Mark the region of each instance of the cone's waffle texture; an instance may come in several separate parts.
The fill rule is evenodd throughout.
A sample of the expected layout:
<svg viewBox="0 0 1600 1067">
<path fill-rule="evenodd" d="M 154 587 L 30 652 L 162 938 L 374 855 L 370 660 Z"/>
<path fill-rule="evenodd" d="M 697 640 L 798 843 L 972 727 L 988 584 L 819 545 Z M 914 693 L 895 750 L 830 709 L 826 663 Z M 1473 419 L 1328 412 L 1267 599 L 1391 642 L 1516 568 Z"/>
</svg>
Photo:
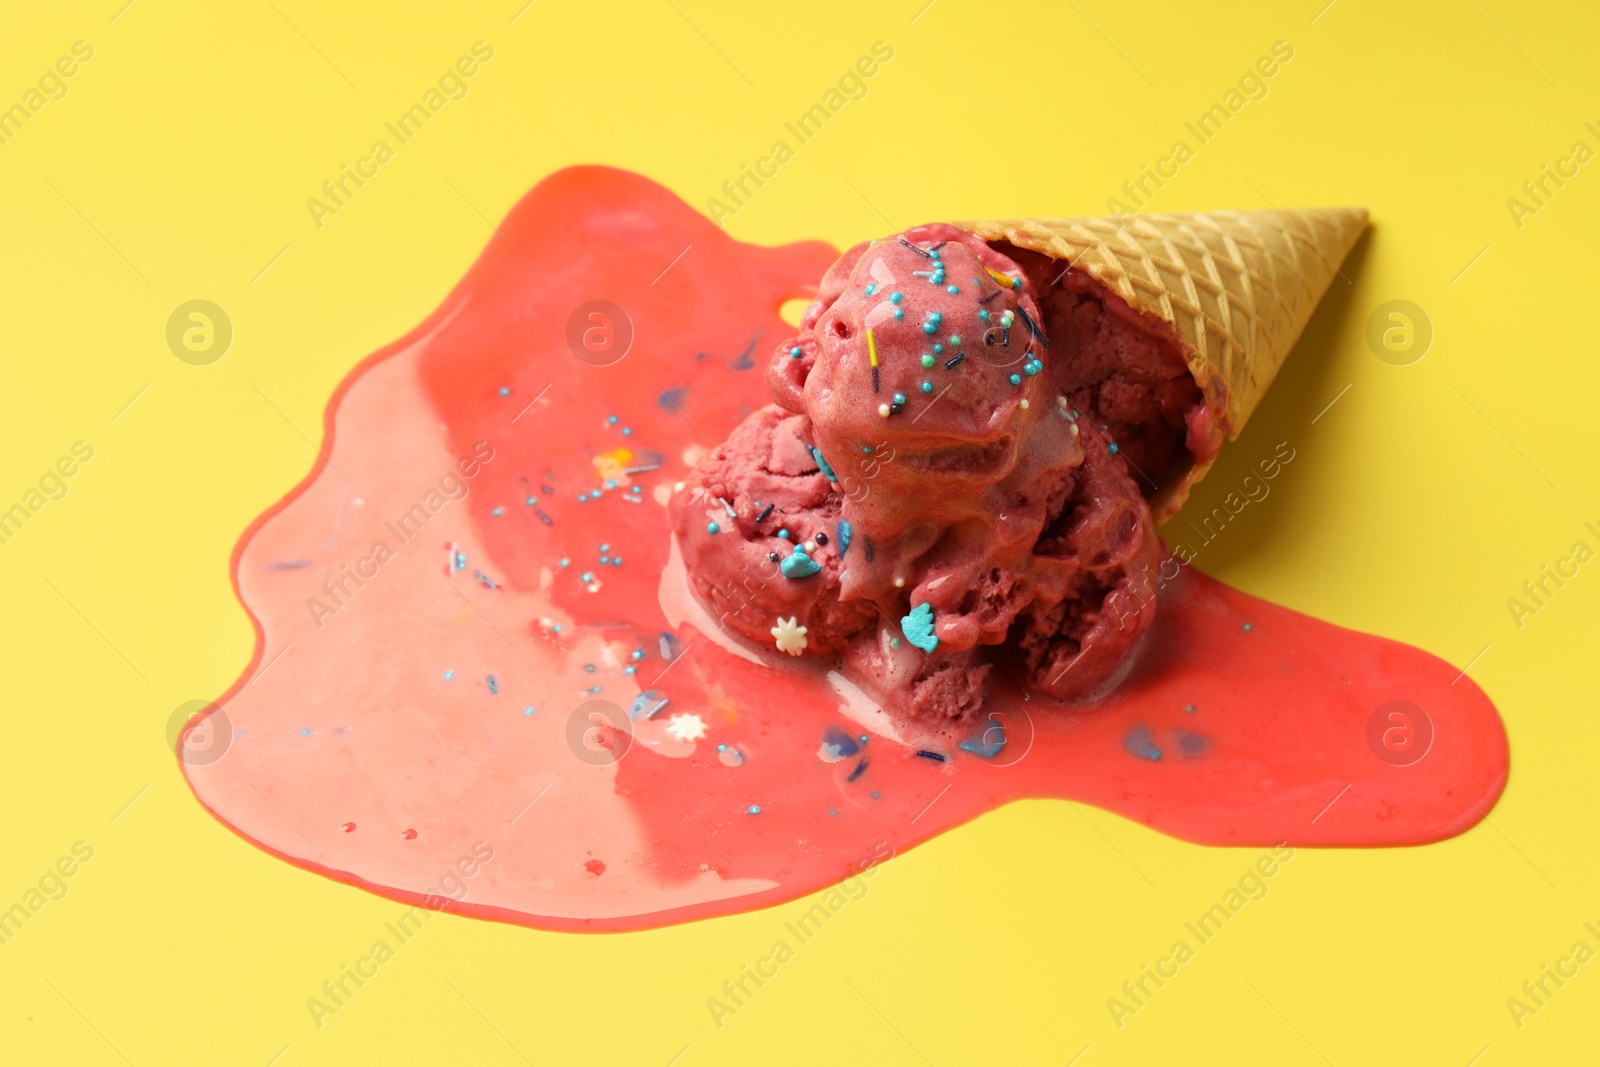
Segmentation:
<svg viewBox="0 0 1600 1067">
<path fill-rule="evenodd" d="M 1236 438 L 1303 330 L 1314 309 L 1366 225 L 1367 212 L 1361 207 L 1050 219 L 1036 218 L 956 223 L 988 241 L 1004 241 L 1051 257 L 1089 274 L 1136 310 L 1166 322 L 1182 340 L 1190 370 L 1218 424 L 1229 439 Z M 1158 522 L 1172 516 L 1211 464 L 1205 459 L 1160 489 L 1152 504 Z"/>
</svg>

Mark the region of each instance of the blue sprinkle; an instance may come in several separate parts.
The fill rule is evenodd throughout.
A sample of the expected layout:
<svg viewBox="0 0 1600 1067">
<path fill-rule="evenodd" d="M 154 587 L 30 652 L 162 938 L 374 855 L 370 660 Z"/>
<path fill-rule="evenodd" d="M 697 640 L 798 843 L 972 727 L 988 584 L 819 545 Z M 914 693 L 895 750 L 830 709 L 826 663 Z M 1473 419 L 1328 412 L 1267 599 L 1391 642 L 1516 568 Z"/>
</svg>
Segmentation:
<svg viewBox="0 0 1600 1067">
<path fill-rule="evenodd" d="M 609 551 L 609 543 L 602 543 L 598 545 L 598 551 L 603 553 Z"/>
<path fill-rule="evenodd" d="M 925 393 L 931 393 L 934 387 L 932 381 L 922 381 L 920 388 Z"/>
<path fill-rule="evenodd" d="M 1123 739 L 1123 746 L 1131 755 L 1153 761 L 1161 759 L 1162 751 L 1154 742 L 1149 727 L 1144 724 L 1139 724 L 1130 729 Z"/>
<path fill-rule="evenodd" d="M 1119 452 L 1119 446 L 1115 443 L 1111 443 L 1108 450 L 1111 454 L 1115 454 Z"/>
<path fill-rule="evenodd" d="M 888 298 L 891 302 L 898 304 L 902 301 L 903 297 L 901 293 L 897 291 L 890 294 Z"/>
<path fill-rule="evenodd" d="M 536 713 L 536 709 L 532 706 L 526 706 L 523 710 L 523 714 L 526 716 L 531 716 Z"/>
<path fill-rule="evenodd" d="M 870 794 L 871 798 L 875 800 L 880 798 L 881 795 L 879 791 L 874 790 Z"/>
<path fill-rule="evenodd" d="M 642 487 L 638 485 L 635 485 L 630 488 L 630 492 L 633 494 L 638 494 L 642 493 Z"/>
<path fill-rule="evenodd" d="M 559 560 L 558 565 L 561 568 L 566 568 L 570 566 L 570 559 L 564 557 Z"/>
<path fill-rule="evenodd" d="M 808 446 L 810 452 L 821 471 L 830 482 L 838 482 L 836 474 L 822 454 L 819 449 L 813 446 Z"/>
<path fill-rule="evenodd" d="M 453 680 L 455 676 L 455 672 L 451 669 L 445 669 L 442 674 L 443 680 Z"/>
<path fill-rule="evenodd" d="M 901 623 L 906 640 L 928 654 L 936 650 L 940 639 L 934 634 L 933 612 L 931 606 L 927 601 L 913 607 L 910 614 L 902 618 Z"/>
<path fill-rule="evenodd" d="M 978 737 L 962 741 L 958 747 L 962 750 L 987 759 L 991 759 L 1000 752 L 1006 742 L 1005 729 L 998 720 L 991 718 L 987 722 L 983 731 Z"/>
<path fill-rule="evenodd" d="M 614 556 L 612 559 L 612 566 L 621 566 L 623 562 L 622 556 Z"/>
<path fill-rule="evenodd" d="M 606 420 L 609 425 L 615 425 L 619 420 L 618 416 L 614 415 L 609 415 Z"/>
<path fill-rule="evenodd" d="M 622 435 L 627 436 L 631 436 L 633 432 L 630 427 L 623 427 L 621 431 Z"/>
<path fill-rule="evenodd" d="M 780 528 L 776 535 L 778 538 L 785 539 L 790 539 L 790 534 L 787 528 Z"/>
<path fill-rule="evenodd" d="M 931 335 L 937 332 L 938 328 L 938 324 L 935 322 L 929 322 L 922 327 L 924 332 Z"/>
<path fill-rule="evenodd" d="M 1021 384 L 1021 376 L 1014 373 L 1009 376 L 1009 380 L 1012 385 L 1017 386 Z"/>
<path fill-rule="evenodd" d="M 604 488 L 607 490 L 611 490 L 617 488 L 617 481 L 607 479 L 604 484 Z"/>
<path fill-rule="evenodd" d="M 852 737 L 835 727 L 830 727 L 826 730 L 818 752 L 818 758 L 825 762 L 834 763 L 855 755 L 860 751 L 858 744 Z"/>
<path fill-rule="evenodd" d="M 950 294 L 955 296 L 960 291 L 957 285 L 952 284 L 947 287 L 946 291 Z"/>
<path fill-rule="evenodd" d="M 509 396 L 511 391 L 508 387 L 503 386 L 498 389 L 499 395 L 503 397 Z"/>
<path fill-rule="evenodd" d="M 504 516 L 504 508 L 501 506 L 496 506 L 491 510 L 491 514 L 496 517 Z"/>
<path fill-rule="evenodd" d="M 904 309 L 896 308 L 893 313 L 893 317 L 898 320 L 904 319 Z"/>
<path fill-rule="evenodd" d="M 681 414 L 689 392 L 688 387 L 673 387 L 660 392 L 657 399 L 657 404 L 662 410 L 675 414 Z"/>
<path fill-rule="evenodd" d="M 720 526 L 714 521 L 712 521 L 707 523 L 706 529 L 709 534 L 717 534 L 720 530 Z"/>
<path fill-rule="evenodd" d="M 821 570 L 821 565 L 810 558 L 803 548 L 797 546 L 793 553 L 782 561 L 780 565 L 780 570 L 785 577 L 791 579 L 799 579 L 814 575 Z"/>
<path fill-rule="evenodd" d="M 792 346 L 789 351 L 789 355 L 793 358 L 799 358 L 803 355 L 802 350 L 799 346 Z"/>
<path fill-rule="evenodd" d="M 865 295 L 870 296 L 874 295 L 877 289 L 876 283 L 868 283 L 865 288 Z"/>
<path fill-rule="evenodd" d="M 594 673 L 597 669 L 596 665 L 592 663 L 585 663 L 583 666 L 583 670 L 587 673 Z"/>
<path fill-rule="evenodd" d="M 644 655 L 643 649 L 635 649 L 630 654 L 630 658 L 636 661 L 642 659 Z"/>
<path fill-rule="evenodd" d="M 455 569 L 460 570 L 465 569 L 467 562 L 467 558 L 465 554 L 458 551 L 454 555 L 454 563 Z"/>
<path fill-rule="evenodd" d="M 486 682 L 489 693 L 492 695 L 498 694 L 499 690 L 499 686 L 497 680 L 494 675 L 491 674 L 486 676 Z"/>
<path fill-rule="evenodd" d="M 905 394 L 899 392 L 893 393 L 893 403 L 899 405 L 903 405 L 906 400 Z"/>
<path fill-rule="evenodd" d="M 626 675 L 631 675 L 636 674 L 637 667 L 631 664 L 623 668 L 623 673 Z"/>
<path fill-rule="evenodd" d="M 847 784 L 852 783 L 862 776 L 869 765 L 869 760 L 863 757 L 851 772 L 847 779 Z"/>
<path fill-rule="evenodd" d="M 1252 631 L 1252 624 L 1248 623 L 1244 623 L 1242 629 L 1246 632 Z"/>
<path fill-rule="evenodd" d="M 598 562 L 603 565 L 604 564 L 608 564 L 610 561 L 610 557 L 606 555 L 602 555 L 598 557 Z"/>
<path fill-rule="evenodd" d="M 916 756 L 939 762 L 946 762 L 947 757 L 940 753 L 927 750 L 917 750 Z"/>
<path fill-rule="evenodd" d="M 590 687 L 585 691 L 591 694 L 597 694 L 602 691 L 602 687 L 598 685 Z"/>
<path fill-rule="evenodd" d="M 309 736 L 311 733 L 311 729 L 302 727 L 299 732 L 301 736 Z"/>
<path fill-rule="evenodd" d="M 747 813 L 753 815 L 760 814 L 762 809 L 759 805 L 752 804 L 747 809 Z"/>
<path fill-rule="evenodd" d="M 851 525 L 848 520 L 840 519 L 836 525 L 836 540 L 840 556 L 843 557 L 847 551 L 850 543 L 852 530 Z"/>
<path fill-rule="evenodd" d="M 990 317 L 989 312 L 985 309 L 980 308 L 978 312 L 978 317 L 985 322 L 989 321 Z"/>
<path fill-rule="evenodd" d="M 838 813 L 838 810 L 834 808 L 827 809 L 827 814 L 831 817 L 837 817 Z"/>
<path fill-rule="evenodd" d="M 602 494 L 601 490 L 597 489 L 591 491 L 590 495 L 592 499 L 599 500 Z"/>
<path fill-rule="evenodd" d="M 536 506 L 536 498 L 532 496 L 528 496 L 525 500 L 525 505 L 530 506 Z"/>
<path fill-rule="evenodd" d="M 940 343 L 935 343 L 933 346 L 933 351 L 935 354 L 939 354 L 943 352 L 945 347 Z"/>
<path fill-rule="evenodd" d="M 580 581 L 587 583 L 593 582 L 594 576 L 592 572 L 586 571 L 580 574 Z"/>
</svg>

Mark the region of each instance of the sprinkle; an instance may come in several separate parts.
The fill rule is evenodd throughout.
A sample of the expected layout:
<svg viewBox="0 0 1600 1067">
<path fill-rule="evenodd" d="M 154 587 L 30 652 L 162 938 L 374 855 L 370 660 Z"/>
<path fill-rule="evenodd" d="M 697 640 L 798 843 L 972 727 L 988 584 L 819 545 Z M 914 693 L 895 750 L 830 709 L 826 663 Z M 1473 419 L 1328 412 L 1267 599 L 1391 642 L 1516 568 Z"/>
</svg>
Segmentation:
<svg viewBox="0 0 1600 1067">
<path fill-rule="evenodd" d="M 1144 724 L 1138 724 L 1129 730 L 1122 739 L 1123 747 L 1131 754 L 1137 757 L 1154 761 L 1161 759 L 1162 751 L 1154 742 L 1149 727 Z"/>
<path fill-rule="evenodd" d="M 1119 446 L 1113 442 L 1108 447 L 1108 451 L 1112 454 L 1117 454 L 1119 451 Z"/>
<path fill-rule="evenodd" d="M 489 693 L 492 695 L 498 694 L 499 690 L 499 685 L 494 675 L 491 674 L 486 676 L 486 682 Z"/>
<path fill-rule="evenodd" d="M 631 436 L 633 431 L 630 427 L 622 427 L 621 433 L 625 436 Z"/>
<path fill-rule="evenodd" d="M 775 504 L 769 502 L 757 516 L 755 521 L 758 523 L 765 521 L 774 509 Z"/>
<path fill-rule="evenodd" d="M 856 781 L 865 772 L 869 765 L 868 759 L 862 758 L 853 769 L 847 778 L 847 784 Z"/>
<path fill-rule="evenodd" d="M 658 690 L 651 689 L 643 692 L 636 697 L 632 704 L 629 714 L 630 718 L 639 718 L 654 719 L 669 705 L 670 699 L 666 697 Z"/>
<path fill-rule="evenodd" d="M 636 474 L 654 471 L 660 469 L 660 464 L 651 464 L 632 467 L 624 468 L 623 473 L 631 475 Z"/>
<path fill-rule="evenodd" d="M 503 397 L 509 396 L 511 391 L 508 387 L 503 386 L 498 389 L 498 394 Z"/>
<path fill-rule="evenodd" d="M 646 653 L 641 649 L 635 649 L 630 654 L 630 659 L 637 661 L 642 659 Z"/>
<path fill-rule="evenodd" d="M 985 268 L 987 274 L 999 284 L 1008 289 L 1020 289 L 1021 284 L 1020 279 L 1001 273 L 989 268 Z"/>
<path fill-rule="evenodd" d="M 896 238 L 897 240 L 908 249 L 925 258 L 938 258 L 934 253 L 923 249 L 911 243 L 902 236 Z"/>
<path fill-rule="evenodd" d="M 1030 361 L 1024 364 L 1023 371 L 1029 376 L 1036 376 L 1042 368 L 1042 364 L 1034 361 Z"/>
<path fill-rule="evenodd" d="M 446 668 L 442 673 L 442 679 L 447 681 L 455 679 L 455 672 L 451 669 Z"/>
<path fill-rule="evenodd" d="M 302 727 L 299 731 L 301 736 L 310 736 L 311 732 L 309 728 Z"/>
<path fill-rule="evenodd" d="M 899 292 L 894 292 L 889 295 L 888 299 L 893 303 L 899 304 L 903 298 L 902 294 Z"/>
<path fill-rule="evenodd" d="M 991 759 L 1000 752 L 1006 742 L 1004 726 L 999 720 L 989 718 L 980 736 L 959 742 L 958 747 L 962 750 L 987 759 Z"/>
<path fill-rule="evenodd" d="M 888 404 L 880 404 L 878 410 L 879 415 L 884 418 L 888 418 L 892 412 L 891 406 Z"/>
<path fill-rule="evenodd" d="M 949 294 L 954 295 L 959 294 L 959 287 L 951 283 L 946 290 Z"/>
<path fill-rule="evenodd" d="M 753 815 L 761 814 L 762 808 L 758 805 L 752 804 L 747 809 L 747 813 Z"/>
<path fill-rule="evenodd" d="M 869 354 L 869 362 L 873 372 L 872 377 L 873 391 L 877 392 L 879 388 L 878 360 L 874 332 L 869 328 L 867 335 Z"/>
<path fill-rule="evenodd" d="M 730 518 L 737 518 L 737 512 L 733 505 L 724 498 L 717 498 L 722 504 L 726 512 Z"/>
<path fill-rule="evenodd" d="M 610 563 L 610 557 L 606 555 L 602 555 L 598 557 L 598 562 L 602 565 Z"/>
<path fill-rule="evenodd" d="M 937 363 L 936 358 L 931 354 L 924 354 L 921 358 L 921 363 L 924 368 L 931 368 Z"/>
<path fill-rule="evenodd" d="M 877 287 L 875 283 L 868 283 L 865 288 L 865 293 L 867 296 L 871 296 L 875 294 Z"/>
<path fill-rule="evenodd" d="M 896 392 L 893 396 L 893 403 L 897 405 L 903 405 L 907 399 L 904 393 Z"/>
<path fill-rule="evenodd" d="M 790 531 L 786 528 L 780 528 L 776 535 L 778 538 L 785 539 L 790 539 Z"/>
<path fill-rule="evenodd" d="M 934 631 L 933 613 L 931 604 L 924 602 L 914 607 L 910 614 L 902 618 L 901 625 L 907 641 L 927 653 L 932 653 L 937 649 L 939 640 Z"/>
<path fill-rule="evenodd" d="M 1009 376 L 1009 380 L 1012 385 L 1019 386 L 1022 380 L 1020 375 L 1014 373 Z"/>
<path fill-rule="evenodd" d="M 802 349 L 798 346 L 792 346 L 789 352 L 790 357 L 798 359 L 802 356 Z"/>
<path fill-rule="evenodd" d="M 667 731 L 680 741 L 693 741 L 705 736 L 706 724 L 698 715 L 688 714 L 672 716 Z"/>
<path fill-rule="evenodd" d="M 536 709 L 532 706 L 526 706 L 523 710 L 523 714 L 526 716 L 532 716 L 536 713 Z"/>
<path fill-rule="evenodd" d="M 708 522 L 706 529 L 709 534 L 717 534 L 720 530 L 720 526 L 715 522 Z"/>
<path fill-rule="evenodd" d="M 893 313 L 893 317 L 898 320 L 903 319 L 905 314 L 904 309 L 896 308 Z"/>
<path fill-rule="evenodd" d="M 563 557 L 558 562 L 558 566 L 563 569 L 564 569 L 570 566 L 570 558 Z"/>
<path fill-rule="evenodd" d="M 946 762 L 947 757 L 942 754 L 928 750 L 917 750 L 916 756 L 938 762 Z"/>
<path fill-rule="evenodd" d="M 462 570 L 466 568 L 467 560 L 466 554 L 458 551 L 454 553 L 453 563 L 456 570 Z"/>
<path fill-rule="evenodd" d="M 920 385 L 921 391 L 925 393 L 931 393 L 934 387 L 932 382 L 924 380 Z"/>
<path fill-rule="evenodd" d="M 1022 410 L 1028 410 L 1030 406 L 1030 401 L 1026 398 L 1022 398 L 1019 405 Z"/>
<path fill-rule="evenodd" d="M 1038 326 L 1034 322 L 1024 309 L 1019 307 L 1017 310 L 1029 332 L 1041 342 L 1047 350 L 1050 346 L 1049 343 Z"/>
<path fill-rule="evenodd" d="M 803 548 L 797 546 L 794 552 L 780 563 L 780 570 L 785 577 L 791 579 L 800 579 L 814 575 L 821 570 L 821 565 L 812 560 Z"/>
<path fill-rule="evenodd" d="M 498 589 L 498 585 L 480 570 L 473 570 L 473 577 L 477 579 L 482 585 L 491 590 Z"/>
<path fill-rule="evenodd" d="M 962 342 L 962 338 L 958 335 L 951 335 L 948 340 L 948 343 L 953 347 L 959 347 Z"/>
<path fill-rule="evenodd" d="M 841 558 L 847 551 L 851 540 L 852 528 L 848 520 L 840 519 L 836 524 L 836 536 L 839 543 L 839 551 Z"/>
<path fill-rule="evenodd" d="M 606 420 L 608 425 L 614 425 L 619 422 L 619 417 L 615 415 L 609 415 Z"/>
<path fill-rule="evenodd" d="M 818 532 L 814 538 L 816 544 L 825 546 L 829 543 L 829 539 L 826 533 L 822 532 Z"/>
<path fill-rule="evenodd" d="M 938 323 L 934 321 L 930 321 L 924 324 L 923 331 L 928 334 L 931 335 L 937 332 L 938 328 Z"/>
<path fill-rule="evenodd" d="M 983 321 L 987 322 L 990 318 L 989 312 L 985 309 L 980 308 L 978 312 L 978 317 Z"/>
<path fill-rule="evenodd" d="M 1245 632 L 1249 632 L 1253 629 L 1252 624 L 1247 622 L 1248 623 L 1244 623 L 1242 628 Z"/>
<path fill-rule="evenodd" d="M 822 454 L 819 449 L 814 446 L 808 446 L 810 452 L 821 471 L 830 482 L 838 482 L 836 474 Z"/>
<path fill-rule="evenodd" d="M 966 357 L 965 353 L 959 353 L 945 363 L 945 369 L 952 369 L 962 362 Z"/>
<path fill-rule="evenodd" d="M 798 624 L 797 617 L 782 618 L 778 617 L 775 625 L 769 631 L 774 637 L 776 650 L 795 656 L 800 656 L 808 644 L 807 634 L 809 628 Z"/>
</svg>

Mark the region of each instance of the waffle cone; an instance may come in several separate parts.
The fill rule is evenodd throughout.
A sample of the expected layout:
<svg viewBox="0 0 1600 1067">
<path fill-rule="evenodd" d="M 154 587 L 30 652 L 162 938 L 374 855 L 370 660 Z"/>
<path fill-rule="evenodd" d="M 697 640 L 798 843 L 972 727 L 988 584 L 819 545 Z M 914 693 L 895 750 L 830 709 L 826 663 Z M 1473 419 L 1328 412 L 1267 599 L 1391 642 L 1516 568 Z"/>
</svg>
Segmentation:
<svg viewBox="0 0 1600 1067">
<path fill-rule="evenodd" d="M 1362 207 L 1073 218 L 1034 218 L 956 223 L 988 241 L 1006 241 L 1085 271 L 1136 311 L 1167 323 L 1181 340 L 1190 370 L 1216 423 L 1230 441 L 1237 437 L 1294 345 L 1341 263 L 1366 227 L 1367 213 Z M 1174 514 L 1212 463 L 1205 458 L 1182 470 L 1160 487 L 1151 503 L 1158 523 Z"/>
</svg>

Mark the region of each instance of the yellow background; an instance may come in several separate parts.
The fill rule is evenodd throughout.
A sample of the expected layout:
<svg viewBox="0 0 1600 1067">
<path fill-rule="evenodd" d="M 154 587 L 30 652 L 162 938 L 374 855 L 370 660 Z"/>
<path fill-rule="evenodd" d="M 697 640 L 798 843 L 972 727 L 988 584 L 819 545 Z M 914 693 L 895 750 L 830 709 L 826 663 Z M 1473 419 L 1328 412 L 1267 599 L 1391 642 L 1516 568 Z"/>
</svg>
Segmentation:
<svg viewBox="0 0 1600 1067">
<path fill-rule="evenodd" d="M 0 39 L 0 104 L 17 99 L 80 38 L 96 54 L 0 153 L 0 499 L 7 507 L 80 438 L 96 455 L 0 553 L 0 906 L 8 906 L 79 839 L 96 855 L 0 954 L 0 1059 L 8 1063 L 518 1063 L 1040 1063 L 1450 1064 L 1592 1062 L 1600 1015 L 1600 963 L 1591 963 L 1519 1030 L 1505 1002 L 1600 920 L 1595 617 L 1600 566 L 1592 564 L 1519 629 L 1505 602 L 1600 519 L 1596 466 L 1593 240 L 1600 223 L 1600 163 L 1590 163 L 1519 229 L 1505 202 L 1600 120 L 1593 6 L 1544 2 L 1042 3 L 814 3 L 765 17 L 759 4 L 688 0 L 412 3 L 102 1 L 11 6 Z M 245 525 L 307 472 L 329 392 L 355 362 L 423 319 L 469 265 L 513 200 L 556 167 L 593 160 L 647 172 L 700 207 L 881 38 L 894 60 L 727 225 L 742 240 L 849 242 L 932 218 L 1095 213 L 1280 39 L 1295 56 L 1157 196 L 1154 210 L 1367 204 L 1375 222 L 1257 416 L 1197 497 L 1208 508 L 1280 440 L 1297 458 L 1198 562 L 1203 569 L 1307 612 L 1418 644 L 1465 667 L 1498 703 L 1511 735 L 1513 777 L 1489 824 L 1425 849 L 1298 852 L 1254 902 L 1119 1031 L 1105 1001 L 1165 951 L 1259 854 L 1188 846 L 1108 814 L 1047 801 L 1011 806 L 902 856 L 719 1031 L 704 1001 L 770 946 L 802 904 L 634 935 L 566 936 L 441 916 L 319 1031 L 304 1001 L 375 940 L 399 906 L 283 864 L 233 836 L 194 802 L 164 741 L 174 707 L 223 692 L 249 659 L 253 632 L 229 588 L 228 553 Z M 470 87 L 319 231 L 304 203 L 479 38 L 496 50 Z M 163 340 L 170 311 L 194 297 L 224 306 L 237 333 L 227 358 L 205 368 L 179 362 Z M 1413 300 L 1434 323 L 1432 351 L 1410 367 L 1381 363 L 1364 341 L 1368 314 L 1389 299 Z"/>
</svg>

